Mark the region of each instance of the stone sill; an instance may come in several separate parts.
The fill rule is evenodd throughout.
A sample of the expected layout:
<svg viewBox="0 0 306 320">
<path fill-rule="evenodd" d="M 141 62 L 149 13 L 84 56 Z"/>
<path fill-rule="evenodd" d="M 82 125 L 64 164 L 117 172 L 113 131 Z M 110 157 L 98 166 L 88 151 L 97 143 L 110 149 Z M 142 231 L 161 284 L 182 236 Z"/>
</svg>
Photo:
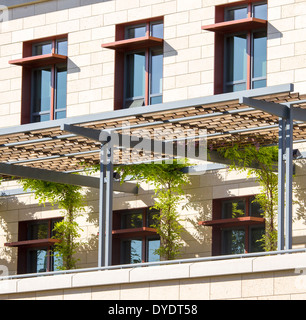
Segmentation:
<svg viewBox="0 0 306 320">
<path fill-rule="evenodd" d="M 243 275 L 261 272 L 270 272 L 299 269 L 306 269 L 306 253 L 298 253 L 296 254 L 288 254 L 276 256 L 272 256 L 216 261 L 212 261 L 149 267 L 98 271 L 48 276 L 39 276 L 36 278 L 29 278 L 5 280 L 0 281 L 0 295 L 6 294 L 27 293 L 31 292 L 70 289 L 108 285 L 129 284 L 133 284 L 143 282 L 150 282 L 166 280 L 190 279 L 207 277 L 235 275 L 239 274 Z"/>
</svg>

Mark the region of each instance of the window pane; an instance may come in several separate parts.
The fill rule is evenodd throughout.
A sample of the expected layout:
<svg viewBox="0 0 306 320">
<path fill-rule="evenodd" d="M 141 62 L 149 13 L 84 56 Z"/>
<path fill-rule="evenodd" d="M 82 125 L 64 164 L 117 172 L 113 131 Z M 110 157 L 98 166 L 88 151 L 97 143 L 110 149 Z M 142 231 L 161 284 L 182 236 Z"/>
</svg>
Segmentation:
<svg viewBox="0 0 306 320">
<path fill-rule="evenodd" d="M 246 80 L 247 72 L 247 35 L 238 35 L 236 36 L 228 37 L 226 40 L 226 55 L 227 59 L 226 68 L 226 82 L 232 82 L 237 81 Z"/>
<path fill-rule="evenodd" d="M 28 229 L 28 240 L 31 240 L 44 239 L 48 238 L 48 222 L 41 222 L 39 223 L 33 223 L 29 224 Z"/>
<path fill-rule="evenodd" d="M 61 40 L 63 41 L 58 41 L 57 44 L 57 54 L 63 55 L 67 56 L 68 54 L 68 44 L 67 40 Z"/>
<path fill-rule="evenodd" d="M 248 14 L 247 6 L 242 8 L 237 8 L 228 10 L 226 15 L 226 19 L 227 21 L 243 19 L 247 18 Z"/>
<path fill-rule="evenodd" d="M 48 113 L 49 114 L 38 115 L 34 115 L 33 118 L 33 122 L 40 122 L 49 121 L 50 119 L 50 114 Z"/>
<path fill-rule="evenodd" d="M 222 240 L 223 246 L 222 254 L 239 254 L 244 253 L 245 249 L 245 231 L 241 229 L 231 229 L 227 230 L 223 230 L 222 234 L 223 238 Z"/>
<path fill-rule="evenodd" d="M 126 38 L 129 39 L 133 38 L 144 37 L 146 34 L 146 26 L 138 26 L 134 27 L 131 27 L 127 28 L 126 33 Z"/>
<path fill-rule="evenodd" d="M 33 75 L 33 108 L 32 110 L 34 113 L 46 111 L 50 111 L 51 95 L 51 68 L 48 68 L 44 69 L 34 70 Z"/>
<path fill-rule="evenodd" d="M 163 69 L 163 55 L 161 50 L 154 50 L 156 51 L 152 51 L 151 58 L 151 94 L 155 94 L 162 93 L 162 89 Z"/>
<path fill-rule="evenodd" d="M 55 119 L 62 119 L 66 118 L 66 111 L 57 111 L 59 112 L 55 112 Z"/>
<path fill-rule="evenodd" d="M 256 80 L 258 81 L 253 81 L 252 89 L 253 87 L 253 89 L 266 87 L 267 86 L 266 84 L 266 80 Z"/>
<path fill-rule="evenodd" d="M 232 200 L 228 201 L 223 201 L 222 206 L 222 218 L 224 219 L 228 219 L 240 217 L 245 215 L 245 201 L 243 200 Z"/>
<path fill-rule="evenodd" d="M 254 5 L 253 10 L 253 17 L 265 20 L 267 20 L 267 4 L 261 4 L 259 5 Z"/>
<path fill-rule="evenodd" d="M 148 209 L 147 216 L 147 227 L 152 227 L 152 226 L 157 224 L 158 220 L 155 217 L 155 215 L 159 215 L 160 212 L 158 210 L 154 209 Z"/>
<path fill-rule="evenodd" d="M 253 78 L 264 77 L 266 77 L 267 54 L 267 39 L 266 32 L 258 32 L 253 34 Z"/>
<path fill-rule="evenodd" d="M 226 87 L 226 92 L 235 92 L 239 91 L 246 90 L 246 83 L 240 83 L 242 84 L 228 85 Z"/>
<path fill-rule="evenodd" d="M 148 239 L 148 261 L 146 262 L 151 262 L 160 261 L 160 256 L 154 253 L 160 246 L 160 240 L 158 239 Z"/>
<path fill-rule="evenodd" d="M 131 108 L 144 106 L 144 98 L 141 99 L 129 100 L 128 99 L 125 103 L 125 108 Z"/>
<path fill-rule="evenodd" d="M 163 31 L 164 33 L 163 27 L 163 23 L 154 23 L 156 24 L 151 24 L 151 34 L 154 38 L 155 37 L 163 39 Z"/>
<path fill-rule="evenodd" d="M 33 273 L 46 272 L 47 270 L 47 250 L 45 249 L 32 249 L 28 250 L 28 273 Z"/>
<path fill-rule="evenodd" d="M 261 252 L 265 250 L 262 247 L 263 243 L 260 241 L 257 240 L 263 239 L 262 238 L 265 232 L 265 227 L 255 227 L 250 229 L 250 252 Z"/>
<path fill-rule="evenodd" d="M 151 105 L 162 103 L 162 96 L 153 96 L 155 97 L 151 97 L 150 102 Z"/>
<path fill-rule="evenodd" d="M 56 102 L 55 109 L 65 109 L 66 107 L 66 103 L 67 83 L 67 70 L 66 65 L 65 67 L 57 68 L 56 77 Z"/>
<path fill-rule="evenodd" d="M 55 251 L 51 254 L 53 255 L 52 258 L 52 271 L 56 271 L 61 270 L 61 268 L 63 265 L 63 258 L 60 256 L 58 256 L 58 252 Z"/>
<path fill-rule="evenodd" d="M 250 216 L 257 217 L 262 217 L 263 211 L 258 202 L 254 201 L 254 198 L 253 198 L 251 199 L 250 200 Z"/>
<path fill-rule="evenodd" d="M 126 68 L 126 98 L 144 97 L 145 91 L 145 52 L 138 53 L 128 54 L 126 60 L 127 65 Z"/>
<path fill-rule="evenodd" d="M 142 211 L 140 212 L 136 212 L 132 213 L 124 214 L 121 215 L 121 227 L 122 229 L 139 228 L 143 227 L 143 216 Z"/>
<path fill-rule="evenodd" d="M 123 259 L 122 263 L 125 264 L 141 263 L 142 261 L 142 241 L 140 240 L 126 240 L 122 241 L 122 259 Z"/>
<path fill-rule="evenodd" d="M 48 54 L 52 53 L 52 43 L 50 42 L 51 43 L 38 44 L 33 47 L 33 55 L 41 55 Z"/>
</svg>

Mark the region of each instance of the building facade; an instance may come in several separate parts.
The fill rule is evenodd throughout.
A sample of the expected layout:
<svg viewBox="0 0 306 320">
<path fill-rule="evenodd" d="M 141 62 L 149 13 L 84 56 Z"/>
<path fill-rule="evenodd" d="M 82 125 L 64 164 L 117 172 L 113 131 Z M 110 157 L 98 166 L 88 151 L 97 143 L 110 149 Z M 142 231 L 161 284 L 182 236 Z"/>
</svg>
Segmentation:
<svg viewBox="0 0 306 320">
<path fill-rule="evenodd" d="M 265 88 L 292 83 L 295 93 L 306 94 L 306 35 L 305 30 L 306 0 L 263 1 L 195 0 L 61 0 L 21 1 L 3 1 L 0 13 L 0 125 L 3 129 L 25 125 L 110 112 L 188 100 L 234 92 Z M 181 259 L 260 252 L 258 241 L 264 232 L 265 223 L 258 206 L 251 201 L 262 190 L 254 176 L 249 177 L 245 172 L 230 171 L 226 165 L 215 165 L 190 176 L 190 185 L 186 186 L 184 200 L 178 204 L 183 228 Z M 124 298 L 125 285 L 138 294 L 148 292 L 144 297 L 153 298 L 158 288 L 168 286 L 175 291 L 173 298 L 195 298 L 196 292 L 203 292 L 204 299 L 281 297 L 289 300 L 293 296 L 305 298 L 306 288 L 294 284 L 296 274 L 291 270 L 304 267 L 297 257 L 298 264 L 287 266 L 285 259 L 272 260 L 270 269 L 265 270 L 260 257 L 258 269 L 248 260 L 239 272 L 213 272 L 213 264 L 208 274 L 190 272 L 193 266 L 174 272 L 174 278 L 141 275 L 121 281 L 108 282 L 102 277 L 96 284 L 85 275 L 90 284 L 86 289 L 84 298 L 103 298 L 105 293 Z M 54 243 L 51 238 L 54 223 L 63 217 L 63 213 L 49 204 L 41 206 L 33 193 L 22 191 L 18 180 L 3 179 L 1 183 L 0 214 L 0 262 L 8 276 L 57 270 L 57 261 L 50 254 Z M 154 252 L 160 243 L 159 237 L 151 226 L 151 208 L 154 204 L 153 187 L 142 183 L 137 194 L 115 192 L 113 204 L 113 240 L 112 255 L 113 265 L 160 261 Z M 79 268 L 95 268 L 98 263 L 99 211 L 99 192 L 92 188 L 85 188 L 87 201 L 84 214 L 77 219 L 81 227 L 81 246 L 77 254 Z M 304 249 L 306 243 L 305 210 L 305 170 L 304 159 L 295 160 L 293 219 L 293 249 Z M 35 287 L 40 297 L 47 296 L 47 290 L 58 290 L 52 296 L 64 297 L 64 290 L 75 290 L 80 293 L 86 286 L 80 275 L 67 276 L 67 287 Z M 29 289 L 21 289 L 37 279 L 20 280 L 21 290 L 15 288 L 18 280 L 5 280 L 6 290 L 0 291 L 0 297 L 23 297 Z M 234 210 L 242 212 L 242 216 L 255 218 L 246 223 L 203 224 L 198 223 L 234 218 Z M 271 285 L 251 296 L 249 287 L 257 281 Z M 222 280 L 238 284 L 226 294 L 219 294 Z M 302 138 L 295 136 L 295 147 L 303 154 L 306 145 Z M 273 260 L 286 265 L 273 268 Z M 282 290 L 290 282 L 292 291 Z M 23 158 L 9 160 L 21 164 Z M 32 292 L 27 295 L 33 298 L 39 296 Z M 298 94 L 292 93 L 293 102 Z"/>
</svg>

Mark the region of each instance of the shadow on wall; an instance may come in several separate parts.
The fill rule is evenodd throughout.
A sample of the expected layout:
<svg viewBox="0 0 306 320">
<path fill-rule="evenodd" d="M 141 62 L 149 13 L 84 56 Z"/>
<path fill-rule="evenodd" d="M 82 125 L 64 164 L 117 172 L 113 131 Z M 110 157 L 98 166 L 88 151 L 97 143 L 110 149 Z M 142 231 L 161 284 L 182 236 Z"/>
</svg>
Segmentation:
<svg viewBox="0 0 306 320">
<path fill-rule="evenodd" d="M 211 256 L 212 227 L 208 227 L 200 226 L 198 222 L 203 221 L 212 220 L 212 213 L 213 185 L 222 185 L 224 180 L 222 175 L 216 171 L 212 171 L 203 175 L 191 177 L 191 185 L 186 188 L 186 202 L 182 207 L 183 211 L 188 212 L 182 224 L 183 224 L 182 240 L 184 241 L 184 246 L 182 252 L 183 258 L 189 258 Z M 228 190 L 226 195 L 230 196 L 230 192 Z"/>
</svg>

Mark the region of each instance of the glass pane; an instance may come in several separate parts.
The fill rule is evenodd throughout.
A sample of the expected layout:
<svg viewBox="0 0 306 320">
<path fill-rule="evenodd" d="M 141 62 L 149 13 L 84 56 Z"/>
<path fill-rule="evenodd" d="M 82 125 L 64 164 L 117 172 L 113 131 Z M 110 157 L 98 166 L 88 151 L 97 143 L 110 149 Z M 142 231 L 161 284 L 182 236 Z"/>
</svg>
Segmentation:
<svg viewBox="0 0 306 320">
<path fill-rule="evenodd" d="M 58 256 L 58 252 L 54 251 L 53 253 L 52 260 L 52 271 L 57 271 L 61 270 L 61 268 L 63 265 L 63 260 L 61 256 Z"/>
<path fill-rule="evenodd" d="M 255 32 L 253 36 L 253 78 L 264 77 L 266 77 L 267 55 L 267 39 L 266 32 Z"/>
<path fill-rule="evenodd" d="M 46 272 L 47 270 L 47 250 L 45 249 L 32 249 L 28 250 L 28 273 L 33 273 Z"/>
<path fill-rule="evenodd" d="M 28 229 L 28 240 L 31 240 L 44 239 L 48 238 L 48 222 L 41 222 L 39 223 L 35 223 L 29 224 Z"/>
<path fill-rule="evenodd" d="M 163 23 L 154 23 L 156 24 L 151 24 L 151 36 L 158 38 L 164 39 L 163 38 L 163 31 L 164 33 L 163 27 Z"/>
<path fill-rule="evenodd" d="M 262 217 L 263 212 L 262 208 L 261 208 L 259 203 L 254 200 L 254 198 L 252 199 L 250 199 L 250 216 L 257 217 Z"/>
<path fill-rule="evenodd" d="M 152 226 L 157 224 L 158 220 L 155 217 L 155 215 L 159 215 L 159 211 L 155 209 L 148 209 L 147 218 L 147 227 L 152 227 Z"/>
<path fill-rule="evenodd" d="M 160 246 L 160 240 L 158 239 L 148 239 L 148 261 L 146 262 L 151 262 L 160 261 L 160 256 L 154 253 Z"/>
<path fill-rule="evenodd" d="M 49 121 L 50 119 L 50 114 L 48 113 L 49 114 L 38 115 L 34 115 L 33 118 L 33 122 L 40 122 Z"/>
<path fill-rule="evenodd" d="M 162 93 L 162 89 L 163 69 L 163 55 L 161 50 L 155 50 L 157 51 L 152 51 L 151 58 L 151 94 L 155 94 Z"/>
<path fill-rule="evenodd" d="M 237 8 L 228 10 L 226 15 L 226 19 L 227 21 L 243 19 L 247 18 L 248 14 L 247 6 L 242 8 Z"/>
<path fill-rule="evenodd" d="M 57 111 L 59 112 L 55 112 L 55 119 L 62 119 L 66 118 L 66 111 Z"/>
<path fill-rule="evenodd" d="M 126 60 L 127 65 L 126 66 L 126 98 L 144 97 L 145 91 L 145 52 L 138 53 L 128 54 Z"/>
<path fill-rule="evenodd" d="M 140 212 L 136 212 L 132 213 L 124 214 L 121 215 L 121 227 L 122 229 L 139 228 L 143 227 L 143 216 L 142 211 Z"/>
<path fill-rule="evenodd" d="M 51 42 L 49 43 L 38 44 L 33 47 L 33 55 L 41 55 L 48 54 L 52 53 L 52 44 Z"/>
<path fill-rule="evenodd" d="M 123 259 L 122 263 L 125 264 L 141 263 L 142 261 L 142 241 L 140 240 L 126 240 L 122 241 L 122 259 Z"/>
<path fill-rule="evenodd" d="M 34 70 L 33 75 L 33 108 L 32 110 L 34 113 L 46 111 L 50 111 L 51 95 L 51 69 L 49 68 L 45 68 L 47 69 L 42 69 Z"/>
<path fill-rule="evenodd" d="M 226 40 L 226 82 L 232 82 L 237 81 L 246 80 L 247 74 L 247 37 L 244 33 L 244 35 L 240 35 L 229 37 Z"/>
<path fill-rule="evenodd" d="M 153 96 L 155 97 L 151 97 L 150 102 L 151 105 L 162 103 L 162 96 Z"/>
<path fill-rule="evenodd" d="M 126 29 L 126 38 L 129 39 L 133 38 L 144 37 L 146 34 L 146 26 L 136 26 L 134 27 L 130 27 Z"/>
<path fill-rule="evenodd" d="M 128 99 L 125 103 L 125 108 L 131 108 L 144 106 L 144 98 L 141 99 L 129 100 Z"/>
<path fill-rule="evenodd" d="M 265 228 L 263 227 L 258 227 L 256 228 L 251 228 L 250 240 L 250 252 L 261 252 L 265 250 L 262 247 L 263 243 L 260 241 L 257 240 L 263 239 L 262 238 L 265 233 Z"/>
<path fill-rule="evenodd" d="M 265 20 L 267 20 L 267 4 L 261 4 L 259 5 L 254 5 L 253 10 L 253 17 Z"/>
<path fill-rule="evenodd" d="M 66 108 L 67 84 L 67 70 L 66 65 L 65 67 L 57 68 L 56 77 L 56 102 L 55 109 L 64 109 Z"/>
<path fill-rule="evenodd" d="M 226 86 L 226 92 L 235 92 L 239 91 L 246 90 L 246 82 L 242 83 L 233 85 L 230 85 Z"/>
<path fill-rule="evenodd" d="M 223 201 L 222 206 L 222 218 L 224 219 L 228 219 L 240 217 L 245 215 L 245 201 L 243 200 L 231 200 L 227 201 Z"/>
<path fill-rule="evenodd" d="M 223 230 L 222 234 L 223 238 L 223 254 L 240 254 L 245 252 L 245 231 L 241 229 L 231 229 L 229 230 Z"/>
<path fill-rule="evenodd" d="M 63 41 L 58 41 L 57 44 L 57 54 L 63 55 L 67 56 L 68 54 L 68 44 L 67 40 L 61 40 Z"/>
<path fill-rule="evenodd" d="M 258 88 L 262 88 L 267 86 L 266 84 L 266 80 L 264 79 L 265 80 L 261 80 L 253 81 L 253 83 L 252 88 L 254 89 Z"/>
</svg>

